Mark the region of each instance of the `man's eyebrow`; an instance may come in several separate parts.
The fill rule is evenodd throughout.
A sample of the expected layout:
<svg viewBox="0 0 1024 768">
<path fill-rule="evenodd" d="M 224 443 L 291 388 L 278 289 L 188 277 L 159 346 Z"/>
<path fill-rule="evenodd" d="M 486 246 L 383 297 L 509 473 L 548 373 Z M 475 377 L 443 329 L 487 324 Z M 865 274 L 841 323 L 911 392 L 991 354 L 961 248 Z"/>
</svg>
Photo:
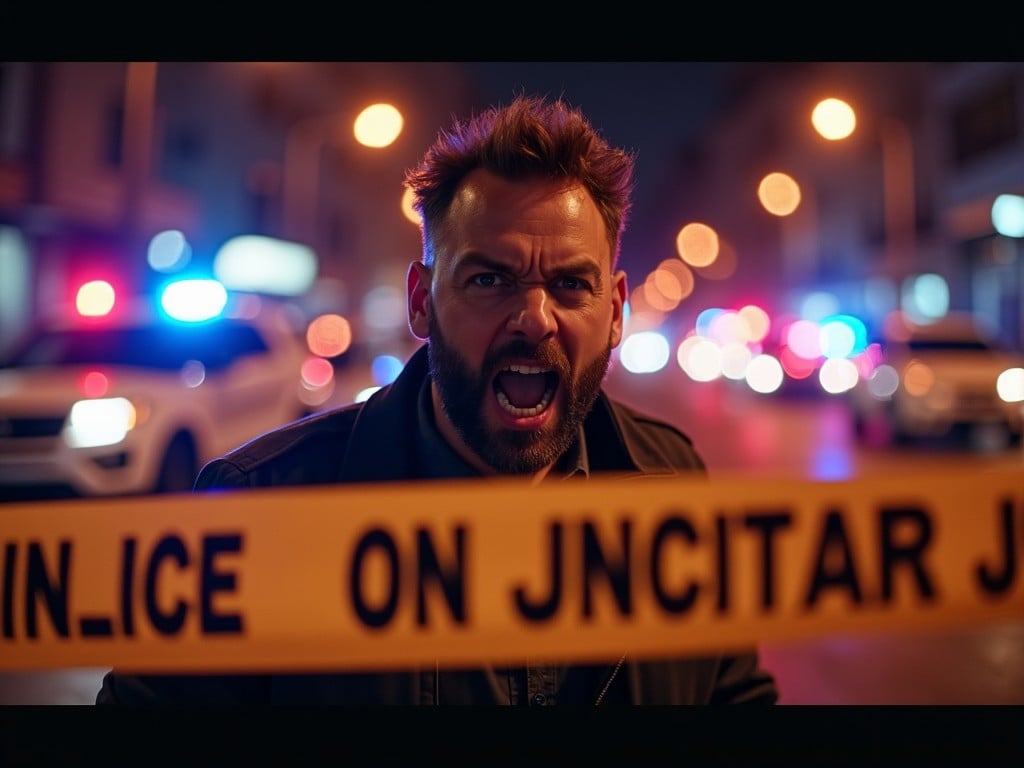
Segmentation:
<svg viewBox="0 0 1024 768">
<path fill-rule="evenodd" d="M 456 267 L 456 271 L 462 270 L 466 268 L 480 268 L 489 269 L 495 271 L 503 271 L 507 272 L 511 270 L 508 264 L 479 252 L 475 251 L 462 255 Z"/>
<path fill-rule="evenodd" d="M 563 276 L 584 275 L 597 285 L 602 284 L 602 273 L 600 267 L 591 260 L 585 257 L 578 257 L 559 265 L 551 271 L 554 276 Z M 476 251 L 463 254 L 455 271 L 461 271 L 465 269 L 485 269 L 497 272 L 515 273 L 514 267 L 503 261 Z"/>
</svg>

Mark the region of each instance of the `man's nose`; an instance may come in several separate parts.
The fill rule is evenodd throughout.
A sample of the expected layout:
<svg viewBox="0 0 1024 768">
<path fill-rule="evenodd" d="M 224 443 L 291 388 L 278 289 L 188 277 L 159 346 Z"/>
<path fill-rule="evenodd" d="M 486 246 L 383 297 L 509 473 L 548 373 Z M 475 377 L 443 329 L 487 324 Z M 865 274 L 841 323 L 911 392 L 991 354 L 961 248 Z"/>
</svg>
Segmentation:
<svg viewBox="0 0 1024 768">
<path fill-rule="evenodd" d="M 555 321 L 552 313 L 553 305 L 552 299 L 545 287 L 539 286 L 530 286 L 521 291 L 518 295 L 518 300 L 509 317 L 507 325 L 509 331 L 526 337 L 531 340 L 538 341 L 555 332 Z"/>
</svg>

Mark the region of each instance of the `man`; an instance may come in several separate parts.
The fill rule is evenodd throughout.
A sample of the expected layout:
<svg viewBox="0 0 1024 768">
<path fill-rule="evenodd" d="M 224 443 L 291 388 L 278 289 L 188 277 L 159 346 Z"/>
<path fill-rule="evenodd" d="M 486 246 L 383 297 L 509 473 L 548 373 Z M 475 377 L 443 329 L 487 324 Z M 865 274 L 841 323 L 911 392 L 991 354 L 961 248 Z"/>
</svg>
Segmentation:
<svg viewBox="0 0 1024 768">
<path fill-rule="evenodd" d="M 505 106 L 490 109 L 441 133 L 418 166 L 406 174 L 422 218 L 423 259 L 410 265 L 407 277 L 408 321 L 413 334 L 427 343 L 412 355 L 398 379 L 365 402 L 309 417 L 261 436 L 203 467 L 195 490 L 515 474 L 549 482 L 601 474 L 629 477 L 706 471 L 690 440 L 674 427 L 611 400 L 601 389 L 612 351 L 621 341 L 628 281 L 616 267 L 632 189 L 633 155 L 608 145 L 579 111 L 559 102 L 521 95 Z M 162 701 L 262 703 L 407 704 L 672 704 L 777 701 L 776 683 L 751 653 L 653 661 L 626 656 L 595 665 L 533 664 L 521 668 L 430 669 L 377 673 L 198 676 L 129 676 L 109 672 L 98 695 L 97 703 Z"/>
</svg>

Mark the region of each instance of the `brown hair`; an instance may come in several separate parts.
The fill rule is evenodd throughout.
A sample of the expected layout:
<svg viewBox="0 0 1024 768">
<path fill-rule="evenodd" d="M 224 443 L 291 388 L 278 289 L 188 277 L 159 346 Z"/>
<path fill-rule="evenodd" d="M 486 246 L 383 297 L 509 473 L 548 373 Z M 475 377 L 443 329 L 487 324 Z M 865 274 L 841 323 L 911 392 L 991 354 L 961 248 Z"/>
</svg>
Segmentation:
<svg viewBox="0 0 1024 768">
<path fill-rule="evenodd" d="M 589 192 L 603 217 L 611 246 L 613 268 L 618 260 L 621 236 L 630 210 L 635 154 L 610 146 L 578 108 L 572 107 L 560 99 L 551 102 L 539 96 L 518 95 L 507 105 L 490 107 L 466 120 L 455 119 L 450 129 L 441 131 L 418 165 L 405 173 L 405 182 L 415 195 L 414 206 L 422 218 L 424 263 L 432 265 L 434 258 L 432 235 L 443 223 L 458 186 L 470 171 L 482 168 L 509 180 L 536 176 L 580 182 Z"/>
</svg>

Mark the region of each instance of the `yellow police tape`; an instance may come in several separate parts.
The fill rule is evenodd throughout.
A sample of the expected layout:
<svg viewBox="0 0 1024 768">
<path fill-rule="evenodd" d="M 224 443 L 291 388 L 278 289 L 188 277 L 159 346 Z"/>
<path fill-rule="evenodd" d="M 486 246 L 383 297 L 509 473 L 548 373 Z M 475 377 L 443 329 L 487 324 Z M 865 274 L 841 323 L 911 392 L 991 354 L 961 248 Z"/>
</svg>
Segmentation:
<svg viewBox="0 0 1024 768">
<path fill-rule="evenodd" d="M 581 660 L 716 651 L 817 634 L 963 625 L 1024 617 L 1024 472 L 999 469 L 832 482 L 777 479 L 598 479 L 531 486 L 512 479 L 252 490 L 139 498 L 0 504 L 2 560 L 1 670 L 110 665 L 151 671 L 365 669 L 523 661 L 532 658 Z"/>
</svg>

